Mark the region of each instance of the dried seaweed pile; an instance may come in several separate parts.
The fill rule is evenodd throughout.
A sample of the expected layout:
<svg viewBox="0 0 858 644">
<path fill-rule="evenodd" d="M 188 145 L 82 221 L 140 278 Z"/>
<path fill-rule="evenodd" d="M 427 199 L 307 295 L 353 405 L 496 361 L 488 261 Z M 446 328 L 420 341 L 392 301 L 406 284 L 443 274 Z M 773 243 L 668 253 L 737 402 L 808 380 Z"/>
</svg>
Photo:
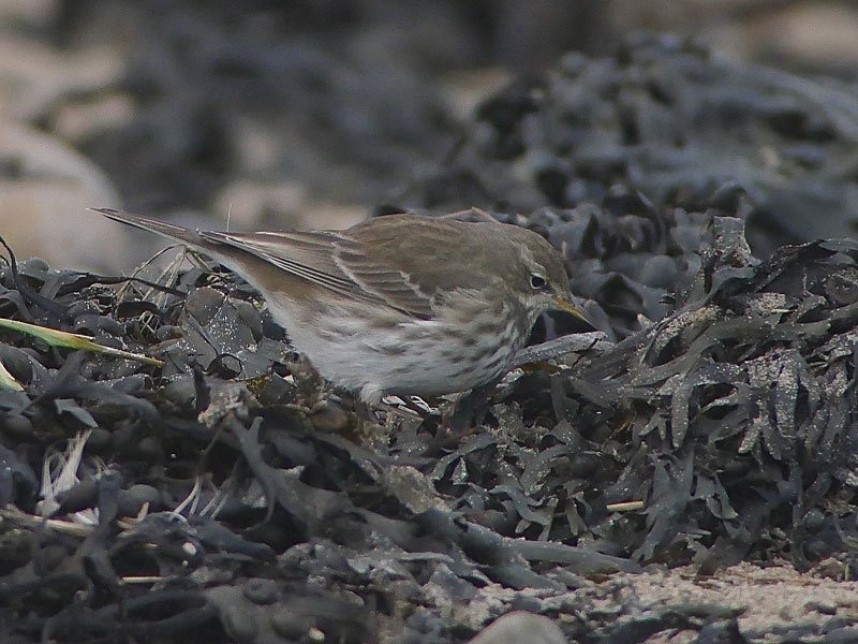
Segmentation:
<svg viewBox="0 0 858 644">
<path fill-rule="evenodd" d="M 602 307 L 623 340 L 607 353 L 583 353 L 568 371 L 525 375 L 496 392 L 485 424 L 459 436 L 446 431 L 440 417 L 387 408 L 372 425 L 350 412 L 350 402 L 327 391 L 295 355 L 249 289 L 228 275 L 196 269 L 144 275 L 162 288 L 50 269 L 34 259 L 1 274 L 0 315 L 93 334 L 100 342 L 162 357 L 163 368 L 53 348 L 4 332 L 0 358 L 25 391 L 0 391 L 0 518 L 0 625 L 10 640 L 102 641 L 128 636 L 190 641 L 225 637 L 252 642 L 302 641 L 316 632 L 331 641 L 464 641 L 511 607 L 564 618 L 566 635 L 592 641 L 673 626 L 675 614 L 653 627 L 652 617 L 630 615 L 620 626 L 598 606 L 614 590 L 584 587 L 585 579 L 654 562 L 695 563 L 705 572 L 748 557 L 761 560 L 789 555 L 802 570 L 826 555 L 850 556 L 855 537 L 855 370 L 858 311 L 858 243 L 822 242 L 784 249 L 762 264 L 750 257 L 739 219 L 649 208 L 644 216 L 617 217 L 597 210 L 539 211 L 529 219 L 570 252 L 589 249 L 601 266 L 627 272 L 582 272 L 589 256 L 570 263 L 582 289 L 605 283 L 606 274 L 629 294 L 616 308 Z M 77 484 L 39 505 L 41 477 L 78 455 Z M 732 617 L 698 608 L 683 617 L 690 629 Z M 656 270 L 633 279 L 635 250 L 640 263 L 676 268 L 659 288 Z M 625 323 L 638 313 L 659 320 L 639 332 Z"/>
<path fill-rule="evenodd" d="M 810 80 L 765 67 L 732 64 L 691 43 L 668 37 L 634 37 L 614 56 L 594 60 L 572 53 L 542 76 L 522 79 L 479 106 L 475 121 L 445 164 L 405 191 L 400 202 L 410 206 L 453 210 L 474 206 L 527 213 L 546 205 L 567 208 L 586 203 L 600 203 L 617 182 L 643 192 L 659 207 L 676 205 L 690 211 L 700 211 L 715 188 L 733 180 L 743 187 L 751 198 L 748 235 L 752 246 L 761 257 L 783 244 L 850 235 L 858 213 L 849 192 L 855 189 L 855 146 L 858 136 L 858 89 L 830 80 Z"/>
<path fill-rule="evenodd" d="M 858 244 L 844 239 L 783 248 L 762 265 L 750 259 L 739 220 L 720 218 L 713 221 L 714 245 L 704 256 L 702 269 L 671 314 L 554 387 L 554 407 L 572 418 L 583 412 L 595 420 L 575 425 L 598 455 L 592 470 L 607 474 L 603 489 L 595 493 L 596 507 L 628 498 L 646 498 L 645 529 L 627 516 L 618 526 L 615 517 L 606 517 L 599 528 L 587 521 L 603 551 L 634 552 L 634 558 L 672 560 L 690 557 L 707 571 L 748 557 L 765 560 L 786 553 L 800 570 L 835 552 L 849 551 L 857 529 L 855 509 L 856 427 L 855 368 L 858 310 Z"/>
</svg>

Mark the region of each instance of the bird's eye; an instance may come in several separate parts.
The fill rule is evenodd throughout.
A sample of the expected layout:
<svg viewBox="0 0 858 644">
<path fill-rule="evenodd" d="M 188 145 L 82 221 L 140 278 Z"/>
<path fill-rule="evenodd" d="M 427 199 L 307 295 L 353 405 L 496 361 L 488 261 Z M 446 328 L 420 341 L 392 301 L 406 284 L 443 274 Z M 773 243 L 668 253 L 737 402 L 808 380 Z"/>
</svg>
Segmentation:
<svg viewBox="0 0 858 644">
<path fill-rule="evenodd" d="M 531 287 L 535 290 L 542 290 L 546 288 L 547 282 L 545 278 L 541 275 L 533 273 L 530 277 L 530 283 Z"/>
</svg>

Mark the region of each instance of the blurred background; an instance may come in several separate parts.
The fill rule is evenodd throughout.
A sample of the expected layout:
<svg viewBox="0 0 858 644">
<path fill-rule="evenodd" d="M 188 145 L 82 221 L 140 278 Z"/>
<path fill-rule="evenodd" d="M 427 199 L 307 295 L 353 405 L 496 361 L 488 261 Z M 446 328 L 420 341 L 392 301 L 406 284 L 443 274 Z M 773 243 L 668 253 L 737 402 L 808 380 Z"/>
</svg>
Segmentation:
<svg viewBox="0 0 858 644">
<path fill-rule="evenodd" d="M 173 219 L 189 225 L 238 230 L 291 227 L 334 228 L 347 226 L 386 206 L 456 206 L 460 201 L 433 201 L 412 187 L 439 176 L 463 143 L 480 137 L 475 109 L 503 88 L 577 65 L 622 64 L 622 45 L 639 32 L 669 33 L 741 71 L 747 65 L 763 65 L 809 79 L 826 79 L 820 88 L 836 87 L 844 156 L 831 157 L 830 149 L 801 149 L 801 164 L 824 164 L 835 157 L 840 189 L 828 208 L 842 207 L 824 234 L 842 234 L 852 228 L 848 205 L 858 203 L 858 101 L 848 106 L 858 87 L 858 3 L 845 0 L 438 0 L 208 0 L 0 0 L 0 232 L 21 258 L 36 255 L 59 267 L 117 271 L 145 258 L 156 243 L 86 211 L 88 206 L 117 207 Z M 511 205 L 526 208 L 541 205 L 531 197 Z M 490 208 L 499 197 L 489 194 L 483 203 L 466 203 Z M 560 205 L 573 205 L 576 197 L 567 191 Z"/>
</svg>

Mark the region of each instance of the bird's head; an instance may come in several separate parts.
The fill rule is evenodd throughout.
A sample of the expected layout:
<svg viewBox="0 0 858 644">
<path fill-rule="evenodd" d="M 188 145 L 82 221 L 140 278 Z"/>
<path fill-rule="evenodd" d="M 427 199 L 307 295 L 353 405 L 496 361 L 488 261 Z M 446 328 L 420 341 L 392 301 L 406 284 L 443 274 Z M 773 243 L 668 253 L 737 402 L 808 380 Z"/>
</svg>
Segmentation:
<svg viewBox="0 0 858 644">
<path fill-rule="evenodd" d="M 540 315 L 550 311 L 563 311 L 593 326 L 587 316 L 577 303 L 569 289 L 568 278 L 560 254 L 543 237 L 529 230 L 518 228 L 517 232 L 513 232 L 512 239 L 521 260 L 513 277 L 515 283 L 513 287 L 521 304 L 528 312 L 533 324 Z"/>
</svg>

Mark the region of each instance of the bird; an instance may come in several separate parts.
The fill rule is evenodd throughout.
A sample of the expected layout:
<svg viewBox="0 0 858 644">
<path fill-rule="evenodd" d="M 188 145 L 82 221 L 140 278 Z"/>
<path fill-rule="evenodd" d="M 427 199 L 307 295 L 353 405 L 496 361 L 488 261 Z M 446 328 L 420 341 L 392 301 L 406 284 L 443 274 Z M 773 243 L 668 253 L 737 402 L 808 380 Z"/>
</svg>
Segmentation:
<svg viewBox="0 0 858 644">
<path fill-rule="evenodd" d="M 94 208 L 109 219 L 176 240 L 233 271 L 261 293 L 275 322 L 284 327 L 295 349 L 306 356 L 318 373 L 336 387 L 356 394 L 365 405 L 377 405 L 385 395 L 433 397 L 475 389 L 490 384 L 509 370 L 514 355 L 526 345 L 532 328 L 541 315 L 552 310 L 563 311 L 590 323 L 570 291 L 562 257 L 546 239 L 529 229 L 496 221 L 473 221 L 408 214 L 392 214 L 368 219 L 342 231 L 270 232 L 232 232 L 198 231 L 110 208 Z"/>
</svg>

